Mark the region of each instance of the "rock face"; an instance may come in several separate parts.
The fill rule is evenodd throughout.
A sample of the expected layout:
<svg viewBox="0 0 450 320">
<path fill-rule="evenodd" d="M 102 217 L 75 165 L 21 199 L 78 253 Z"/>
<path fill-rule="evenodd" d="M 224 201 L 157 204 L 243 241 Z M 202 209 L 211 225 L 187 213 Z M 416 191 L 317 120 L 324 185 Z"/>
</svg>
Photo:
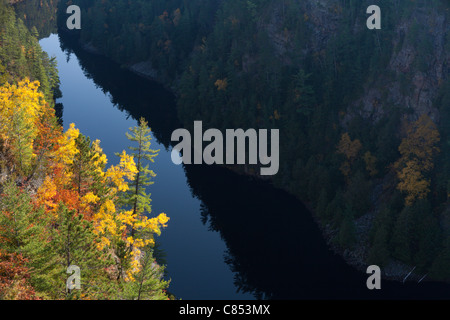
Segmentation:
<svg viewBox="0 0 450 320">
<path fill-rule="evenodd" d="M 372 83 L 367 83 L 363 94 L 352 104 L 353 114 L 358 114 L 376 121 L 388 112 L 390 107 L 400 107 L 412 110 L 409 121 L 415 120 L 423 114 L 428 115 L 435 123 L 439 122 L 439 112 L 433 106 L 433 101 L 436 99 L 441 82 L 449 76 L 450 51 L 448 41 L 450 29 L 449 15 L 444 12 L 439 12 L 435 9 L 418 9 L 400 21 L 396 27 L 393 44 L 394 50 L 390 60 L 387 72 Z"/>
<path fill-rule="evenodd" d="M 433 108 L 433 102 L 437 96 L 440 84 L 450 75 L 450 24 L 448 12 L 426 6 L 417 6 L 413 11 L 399 18 L 394 27 L 394 32 L 392 44 L 393 51 L 386 71 L 382 72 L 380 77 L 365 84 L 364 92 L 354 102 L 349 105 L 349 112 L 343 123 L 348 121 L 357 114 L 376 122 L 389 112 L 391 107 L 401 107 L 411 111 L 410 122 L 427 113 L 435 123 L 439 122 L 439 111 Z M 336 1 L 328 0 L 310 1 L 301 1 L 300 5 L 305 16 L 298 18 L 306 20 L 310 33 L 310 37 L 306 51 L 301 53 L 305 56 L 317 56 L 326 49 L 328 43 L 339 34 L 343 16 L 342 9 Z M 269 22 L 263 26 L 266 30 L 279 57 L 286 64 L 291 64 L 286 54 L 293 50 L 289 35 L 283 33 L 282 5 L 280 4 L 273 9 Z M 366 17 L 363 13 L 351 21 L 353 30 L 360 30 L 365 28 Z M 373 4 L 369 1 L 364 1 L 368 6 Z"/>
<path fill-rule="evenodd" d="M 435 122 L 439 122 L 439 115 L 437 110 L 433 109 L 433 101 L 437 96 L 439 85 L 448 75 L 450 71 L 450 49 L 449 40 L 450 24 L 448 12 L 426 7 L 418 7 L 414 11 L 399 19 L 395 27 L 392 46 L 394 50 L 389 63 L 388 72 L 384 72 L 381 77 L 370 83 L 366 83 L 364 93 L 355 101 L 351 105 L 350 119 L 356 113 L 377 122 L 387 111 L 388 107 L 405 107 L 413 110 L 413 117 L 417 118 L 424 114 L 429 115 Z M 342 17 L 342 10 L 336 1 L 326 0 L 318 1 L 303 1 L 300 5 L 305 13 L 300 19 L 307 20 L 311 35 L 307 48 L 307 52 L 303 52 L 304 56 L 317 54 L 324 50 L 329 41 L 339 33 L 339 28 Z M 282 23 L 282 4 L 274 8 L 268 23 L 263 26 L 266 30 L 278 55 L 287 65 L 290 61 L 286 57 L 285 53 L 293 49 L 288 34 L 283 34 Z M 352 23 L 355 30 L 365 29 L 364 19 L 355 19 Z M 425 45 L 425 49 L 417 49 Z"/>
<path fill-rule="evenodd" d="M 332 114 L 335 103 L 340 104 L 336 109 L 339 113 L 339 119 L 333 125 L 335 131 L 340 125 L 346 130 L 352 119 L 361 117 L 374 125 L 382 119 L 389 118 L 393 111 L 400 111 L 405 124 L 427 114 L 437 125 L 441 116 L 434 104 L 442 89 L 441 85 L 449 79 L 450 71 L 450 12 L 439 7 L 448 8 L 448 2 L 419 0 L 410 2 L 407 9 L 403 8 L 402 0 L 363 0 L 355 1 L 317 0 L 283 1 L 266 1 L 260 7 L 257 15 L 249 15 L 244 18 L 256 23 L 256 29 L 264 35 L 263 45 L 271 47 L 268 54 L 272 60 L 264 60 L 264 65 L 273 66 L 276 75 L 281 74 L 283 68 L 304 68 L 303 63 L 308 66 L 313 65 L 308 72 L 316 72 L 320 75 L 315 83 L 331 81 L 326 77 L 337 78 L 336 83 L 343 79 L 347 86 L 336 85 L 337 89 L 333 89 L 327 112 Z M 340 253 L 353 265 L 363 266 L 367 258 L 368 234 L 381 203 L 388 197 L 392 190 L 382 191 L 384 185 L 394 185 L 394 177 L 385 176 L 376 181 L 372 199 L 373 209 L 355 221 L 358 237 L 357 248 Z M 157 80 L 176 88 L 176 79 L 162 79 L 157 76 L 165 70 L 154 69 L 158 66 L 146 60 L 135 64 L 125 61 L 120 62 L 139 75 Z M 260 62 L 261 53 L 258 49 L 242 51 L 242 71 L 238 70 L 237 80 L 241 73 L 252 76 L 265 68 Z M 382 30 L 367 30 L 366 23 L 368 16 L 364 10 L 376 1 L 381 7 Z M 396 263 L 388 272 L 390 277 L 399 277 L 411 268 Z M 251 34 L 237 34 L 235 43 L 246 44 L 256 38 L 252 30 Z M 197 82 L 192 81 L 192 87 L 201 87 L 206 93 L 208 88 L 207 71 Z M 222 52 L 216 52 L 211 60 L 228 59 Z M 222 38 L 211 31 L 208 40 L 220 42 Z M 286 179 L 278 185 L 295 193 Z M 400 137 L 404 131 L 401 127 L 392 129 Z M 225 107 L 219 104 L 217 114 L 221 114 Z M 242 173 L 251 174 L 251 170 L 243 167 Z M 289 16 L 289 5 L 293 11 L 296 16 Z M 204 94 L 203 99 L 209 99 L 212 95 Z M 330 230 L 328 236 L 332 237 L 335 230 Z M 372 38 L 364 44 L 364 37 Z M 360 63 L 367 58 L 368 64 Z M 247 1 L 255 6 L 256 1 Z M 294 177 L 296 167 L 292 169 Z M 191 56 L 196 56 L 195 49 Z M 209 112 L 196 107 L 197 110 Z M 340 94 L 349 91 L 348 95 Z M 367 77 L 359 75 L 367 73 Z"/>
<path fill-rule="evenodd" d="M 95 55 L 102 55 L 102 52 L 98 49 L 91 43 L 86 43 L 88 44 L 82 44 L 82 47 L 85 51 Z"/>
<path fill-rule="evenodd" d="M 158 74 L 156 69 L 154 69 L 150 61 L 144 61 L 130 66 L 129 69 L 133 72 L 143 77 L 148 78 L 152 80 L 154 80 L 158 78 Z"/>
<path fill-rule="evenodd" d="M 434 104 L 439 95 L 442 83 L 450 78 L 450 12 L 431 5 L 416 5 L 410 12 L 404 12 L 397 1 L 398 18 L 393 25 L 386 27 L 391 33 L 391 52 L 386 61 L 386 67 L 378 73 L 378 77 L 368 79 L 363 85 L 363 89 L 354 100 L 350 101 L 341 124 L 344 128 L 356 115 L 375 123 L 389 115 L 395 109 L 401 109 L 405 124 L 416 120 L 423 115 L 428 115 L 435 124 L 440 123 L 440 113 Z M 337 1 L 321 0 L 317 1 L 302 1 L 300 5 L 305 13 L 303 18 L 311 33 L 305 51 L 299 54 L 306 56 L 321 56 L 333 39 L 337 37 L 343 24 L 342 15 Z M 374 208 L 355 221 L 357 237 L 357 245 L 351 250 L 334 247 L 345 259 L 348 263 L 364 271 L 368 255 L 369 233 L 381 204 L 386 198 L 386 193 L 374 191 L 373 200 Z M 282 7 L 280 3 L 272 12 L 269 21 L 264 26 L 279 58 L 286 66 L 291 64 L 288 53 L 293 50 L 288 36 L 282 32 Z M 391 259 L 384 272 L 386 277 L 402 281 L 413 267 Z M 348 22 L 355 34 L 365 28 L 366 17 L 363 12 L 360 18 L 355 17 Z M 378 181 L 375 190 L 382 189 L 382 185 L 389 184 L 393 178 L 385 176 L 383 181 Z M 329 240 L 335 236 L 335 230 L 325 228 L 325 237 Z M 417 280 L 423 276 L 413 272 L 409 278 Z M 371 1 L 362 1 L 369 6 Z M 399 127 L 398 135 L 404 131 Z M 376 30 L 370 35 L 377 36 Z M 380 50 L 375 46 L 372 50 Z M 382 41 L 381 36 L 378 41 Z"/>
</svg>

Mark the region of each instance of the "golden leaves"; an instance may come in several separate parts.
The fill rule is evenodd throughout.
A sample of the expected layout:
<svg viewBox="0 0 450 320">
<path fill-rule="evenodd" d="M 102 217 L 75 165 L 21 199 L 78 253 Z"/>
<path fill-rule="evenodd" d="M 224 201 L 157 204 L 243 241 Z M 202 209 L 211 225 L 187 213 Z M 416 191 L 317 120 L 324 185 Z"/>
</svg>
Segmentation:
<svg viewBox="0 0 450 320">
<path fill-rule="evenodd" d="M 106 178 L 110 180 L 115 187 L 120 191 L 124 192 L 130 189 L 125 179 L 133 180 L 138 171 L 133 157 L 129 155 L 124 151 L 120 155 L 120 164 L 117 166 L 112 166 L 107 170 L 106 174 Z"/>
<path fill-rule="evenodd" d="M 406 136 L 402 141 L 399 147 L 401 158 L 396 162 L 394 166 L 397 170 L 397 174 L 399 181 L 397 188 L 401 191 L 406 193 L 405 204 L 409 206 L 413 204 L 415 200 L 425 198 L 429 192 L 430 182 L 426 175 L 434 166 L 433 159 L 435 154 L 439 152 L 437 144 L 440 140 L 440 136 L 435 124 L 427 115 L 422 115 L 418 120 L 413 123 L 408 125 L 406 132 Z"/>
<path fill-rule="evenodd" d="M 227 78 L 223 78 L 225 79 L 217 79 L 215 83 L 215 87 L 216 86 L 218 91 L 226 91 L 228 85 L 228 81 Z"/>
<path fill-rule="evenodd" d="M 377 158 L 376 157 L 372 155 L 370 151 L 368 151 L 364 154 L 364 158 L 363 156 L 366 165 L 366 169 L 372 177 L 378 174 L 378 171 L 376 167 Z"/>
<path fill-rule="evenodd" d="M 351 170 L 351 165 L 356 159 L 362 146 L 360 140 L 356 139 L 352 141 L 348 133 L 344 133 L 341 137 L 340 141 L 337 148 L 337 153 L 344 155 L 346 159 L 341 166 L 340 170 L 347 178 L 350 174 Z"/>
<path fill-rule="evenodd" d="M 79 151 L 76 146 L 76 140 L 80 134 L 79 130 L 75 128 L 75 123 L 71 123 L 69 128 L 61 137 L 58 142 L 59 148 L 55 151 L 54 156 L 56 157 L 56 161 L 67 166 L 72 164 L 75 156 Z"/>
<path fill-rule="evenodd" d="M 27 77 L 16 85 L 7 83 L 0 88 L 0 138 L 3 142 L 4 146 L 10 150 L 14 162 L 18 164 L 22 171 L 26 171 L 30 166 L 35 156 L 33 144 L 38 134 L 37 125 L 41 115 L 43 114 L 46 103 L 44 100 L 43 94 L 38 91 L 40 85 L 38 81 L 31 82 Z"/>
<path fill-rule="evenodd" d="M 430 181 L 425 178 L 422 173 L 420 166 L 416 160 L 408 160 L 398 172 L 397 175 L 400 181 L 396 187 L 401 191 L 406 192 L 405 203 L 408 206 L 412 205 L 416 199 L 422 199 L 426 197 L 429 192 Z"/>
<path fill-rule="evenodd" d="M 124 206 L 121 196 L 130 189 L 129 184 L 139 173 L 134 157 L 124 151 L 119 155 L 120 160 L 119 164 L 106 168 L 108 160 L 102 149 L 98 140 L 84 144 L 80 130 L 72 123 L 64 133 L 61 127 L 57 126 L 50 106 L 46 104 L 43 94 L 39 92 L 39 82 L 26 79 L 16 85 L 6 84 L 0 88 L 0 140 L 4 149 L 13 154 L 17 161 L 30 168 L 40 164 L 33 158 L 41 158 L 43 181 L 36 193 L 33 200 L 35 206 L 44 209 L 51 220 L 58 218 L 58 208 L 62 203 L 70 210 L 75 210 L 85 219 L 93 222 L 97 249 L 119 252 L 125 243 L 127 251 L 124 259 L 130 259 L 130 265 L 126 271 L 129 281 L 140 268 L 140 249 L 148 245 L 154 245 L 154 235 L 161 235 L 161 229 L 167 226 L 169 219 L 164 212 L 156 217 L 149 217 L 135 213 Z M 154 172 L 148 169 L 148 175 L 155 176 Z M 136 234 L 129 230 L 137 230 Z"/>
</svg>

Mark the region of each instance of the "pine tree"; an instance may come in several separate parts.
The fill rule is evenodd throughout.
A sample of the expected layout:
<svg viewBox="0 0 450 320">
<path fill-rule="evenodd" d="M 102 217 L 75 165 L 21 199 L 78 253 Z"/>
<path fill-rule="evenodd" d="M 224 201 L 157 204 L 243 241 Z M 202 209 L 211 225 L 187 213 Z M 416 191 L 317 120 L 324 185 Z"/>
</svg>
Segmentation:
<svg viewBox="0 0 450 320">
<path fill-rule="evenodd" d="M 143 255 L 141 265 L 141 270 L 134 276 L 135 280 L 124 284 L 124 298 L 130 300 L 167 300 L 168 298 L 165 292 L 169 284 L 169 282 L 162 279 L 164 274 L 164 267 L 158 265 L 153 256 L 153 249 L 148 245 L 143 251 L 142 249 Z"/>
<path fill-rule="evenodd" d="M 92 143 L 89 137 L 79 134 L 75 141 L 75 146 L 78 151 L 74 157 L 73 162 L 70 167 L 73 174 L 72 182 L 79 197 L 83 210 L 82 212 L 86 219 L 91 220 L 98 206 L 97 202 L 104 198 L 108 188 L 104 181 L 102 178 L 102 173 L 104 169 L 104 163 L 101 159 L 104 155 L 100 150 L 96 150 L 97 142 Z M 80 209 L 77 213 L 81 213 Z"/>
<path fill-rule="evenodd" d="M 354 174 L 353 174 L 349 181 L 348 187 L 344 196 L 346 201 L 352 208 L 356 215 L 356 218 L 361 216 L 367 213 L 371 206 L 371 196 L 372 190 L 370 181 L 367 180 L 362 172 L 359 170 Z"/>
<path fill-rule="evenodd" d="M 411 261 L 412 253 L 411 244 L 410 239 L 411 241 L 412 219 L 413 221 L 411 209 L 410 207 L 405 207 L 400 214 L 397 219 L 394 229 L 392 240 L 393 249 L 394 249 L 393 253 L 396 258 L 404 262 L 408 263 Z"/>
<path fill-rule="evenodd" d="M 450 236 L 447 236 L 446 240 L 444 241 L 444 245 L 441 249 L 437 257 L 434 261 L 430 270 L 430 275 L 433 279 L 447 281 L 450 279 Z"/>
<path fill-rule="evenodd" d="M 370 249 L 368 259 L 370 264 L 375 264 L 381 267 L 385 266 L 388 262 L 390 255 L 388 244 L 389 234 L 386 226 L 380 226 L 378 230 L 375 233 L 373 243 Z"/>
<path fill-rule="evenodd" d="M 151 142 L 150 141 L 152 138 L 150 134 L 151 130 L 148 126 L 148 124 L 144 118 L 140 118 L 140 123 L 138 127 L 130 128 L 131 134 L 127 132 L 126 135 L 129 140 L 138 143 L 136 147 L 133 146 L 128 148 L 134 153 L 131 153 L 135 160 L 137 169 L 138 171 L 134 179 L 130 184 L 130 190 L 125 195 L 122 200 L 125 205 L 128 205 L 132 208 L 134 217 L 138 218 L 143 215 L 151 213 L 151 204 L 150 194 L 147 194 L 146 187 L 154 183 L 150 180 L 157 175 L 153 171 L 149 169 L 149 164 L 145 165 L 146 161 L 154 162 L 154 158 L 158 155 L 159 150 L 154 150 L 150 149 Z M 131 236 L 133 237 L 136 231 L 133 226 L 131 229 Z"/>
<path fill-rule="evenodd" d="M 393 221 L 393 217 L 394 213 L 391 208 L 392 207 L 385 205 L 380 211 L 375 218 L 371 232 L 370 237 L 371 242 L 371 246 L 368 257 L 369 263 L 379 265 L 380 267 L 386 265 L 391 255 L 390 240 L 391 233 Z"/>
<path fill-rule="evenodd" d="M 20 190 L 12 180 L 3 185 L 3 192 L 0 204 L 0 248 L 9 252 L 21 252 L 25 243 L 26 237 L 26 230 L 30 223 L 29 218 L 31 216 L 32 208 L 31 199 L 27 193 Z"/>
<path fill-rule="evenodd" d="M 342 221 L 341 226 L 339 232 L 339 244 L 344 248 L 350 248 L 355 244 L 356 238 L 356 229 L 354 221 L 354 214 L 352 210 L 348 205 L 346 209 L 344 212 L 344 218 Z"/>
<path fill-rule="evenodd" d="M 418 237 L 417 251 L 414 256 L 415 265 L 417 265 L 418 270 L 424 272 L 428 270 L 436 256 L 438 256 L 439 252 L 439 247 L 442 242 L 441 234 L 442 234 L 441 230 L 439 227 L 439 222 L 432 216 L 430 212 L 419 212 L 419 215 L 421 215 L 417 228 L 417 239 Z"/>
<path fill-rule="evenodd" d="M 29 261 L 27 265 L 30 269 L 30 282 L 36 290 L 38 297 L 45 299 L 51 299 L 55 298 L 54 290 L 60 285 L 60 275 L 64 273 L 64 269 L 62 265 L 58 264 L 58 257 L 51 243 L 52 239 L 50 230 L 55 226 L 49 215 L 45 214 L 45 210 L 41 209 L 29 218 L 34 222 L 27 228 L 25 244 L 23 248 L 24 255 Z"/>
<path fill-rule="evenodd" d="M 4 185 L 4 192 L 0 206 L 0 226 L 0 247 L 10 253 L 17 253 L 23 255 L 28 261 L 26 265 L 30 270 L 30 281 L 40 297 L 49 297 L 48 294 L 51 293 L 55 285 L 54 279 L 56 274 L 61 271 L 56 263 L 55 254 L 49 244 L 49 240 L 48 227 L 50 223 L 48 216 L 44 214 L 43 210 L 33 208 L 30 197 L 27 193 L 20 190 L 14 182 L 9 182 Z"/>
<path fill-rule="evenodd" d="M 81 270 L 81 291 L 75 290 L 66 293 L 65 279 L 68 277 L 65 273 L 61 274 L 57 285 L 54 290 L 58 297 L 67 299 L 90 298 L 100 298 L 107 295 L 110 289 L 109 285 L 110 281 L 107 280 L 106 268 L 112 264 L 111 257 L 105 253 L 98 250 L 97 246 L 99 239 L 95 234 L 92 223 L 86 220 L 74 210 L 69 210 L 62 203 L 58 210 L 57 228 L 52 230 L 52 240 L 51 244 L 55 253 L 58 255 L 58 264 L 66 271 L 69 266 L 74 265 L 78 266 Z"/>
</svg>

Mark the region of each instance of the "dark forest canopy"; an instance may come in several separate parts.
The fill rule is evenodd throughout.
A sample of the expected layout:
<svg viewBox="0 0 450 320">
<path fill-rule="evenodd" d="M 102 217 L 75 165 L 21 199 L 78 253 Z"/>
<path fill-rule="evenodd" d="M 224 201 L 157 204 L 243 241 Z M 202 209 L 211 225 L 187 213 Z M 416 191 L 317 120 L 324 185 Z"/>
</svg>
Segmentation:
<svg viewBox="0 0 450 320">
<path fill-rule="evenodd" d="M 57 26 L 56 22 L 57 16 L 57 7 L 60 0 L 28 0 L 17 2 L 14 7 L 16 12 L 17 17 L 24 21 L 25 25 L 30 29 L 34 26 L 39 32 L 39 39 L 46 38 L 51 34 L 57 32 Z"/>
<path fill-rule="evenodd" d="M 0 34 L 1 38 L 0 55 L 0 84 L 7 82 L 13 82 L 28 77 L 32 80 L 39 80 L 41 88 L 45 95 L 46 99 L 50 102 L 59 97 L 59 81 L 56 63 L 55 59 L 49 57 L 40 47 L 38 41 L 38 33 L 35 27 L 30 30 L 25 26 L 22 19 L 16 17 L 14 10 L 11 6 L 0 2 Z"/>
<path fill-rule="evenodd" d="M 0 300 L 84 299 L 155 300 L 170 299 L 166 292 L 169 282 L 163 279 L 164 267 L 158 264 L 154 255 L 155 235 L 159 235 L 170 219 L 163 213 L 151 217 L 150 197 L 143 190 L 155 173 L 144 166 L 145 160 L 156 156 L 150 148 L 150 131 L 144 118 L 129 136 L 130 141 L 137 141 L 137 165 L 132 156 L 123 151 L 120 155 L 120 165 L 107 167 L 108 160 L 100 147 L 100 141 L 84 136 L 73 124 L 64 132 L 55 112 L 55 99 L 60 97 L 58 72 L 55 58 L 49 58 L 39 45 L 37 28 L 33 25 L 29 30 L 8 1 L 0 0 Z M 83 276 L 79 290 L 72 290 L 68 284 L 67 272 L 82 268 Z M 25 18 L 34 11 L 18 14 Z M 48 17 L 54 15 L 55 10 L 48 10 Z M 42 0 L 39 7 L 50 3 Z M 129 206 L 135 209 L 129 212 Z"/>
<path fill-rule="evenodd" d="M 188 129 L 195 120 L 201 119 L 205 126 L 217 128 L 279 128 L 281 135 L 280 171 L 272 183 L 298 196 L 311 207 L 334 247 L 364 253 L 353 258 L 384 266 L 394 261 L 406 263 L 436 279 L 450 279 L 450 209 L 448 205 L 450 185 L 449 133 L 450 101 L 449 59 L 450 47 L 449 1 L 375 1 L 382 11 L 382 29 L 375 31 L 366 29 L 366 9 L 373 1 L 215 0 L 135 0 L 72 0 L 82 8 L 82 30 L 72 33 L 87 44 L 127 67 L 143 61 L 149 62 L 156 71 L 158 79 L 173 87 L 178 98 L 178 116 Z M 40 82 L 47 95 L 55 91 L 57 81 L 52 60 L 35 50 L 38 29 L 42 36 L 54 31 L 54 9 L 58 1 L 29 1 L 17 4 L 18 19 L 4 6 L 0 12 L 3 45 L 0 50 L 0 69 L 3 82 L 29 75 Z M 59 26 L 62 32 L 65 28 L 67 1 L 60 1 Z M 29 26 L 36 24 L 32 37 L 26 33 L 23 21 Z M 255 168 L 246 168 L 248 174 L 257 174 Z"/>
<path fill-rule="evenodd" d="M 84 43 L 94 47 L 105 55 L 128 67 L 145 60 L 156 70 L 158 79 L 173 87 L 178 97 L 178 116 L 188 129 L 199 118 L 207 126 L 215 128 L 279 128 L 281 136 L 280 171 L 273 181 L 275 185 L 291 192 L 310 205 L 334 247 L 364 252 L 352 258 L 384 266 L 393 261 L 404 262 L 437 279 L 450 279 L 449 198 L 450 174 L 449 143 L 450 79 L 449 75 L 450 47 L 448 1 L 375 1 L 382 11 L 382 30 L 373 31 L 366 28 L 366 9 L 373 1 L 214 0 L 99 1 L 78 0 L 70 2 L 81 7 L 83 20 L 81 31 L 72 32 Z M 60 29 L 64 31 L 66 2 L 61 1 Z M 248 174 L 257 174 L 255 168 L 246 168 Z"/>
</svg>

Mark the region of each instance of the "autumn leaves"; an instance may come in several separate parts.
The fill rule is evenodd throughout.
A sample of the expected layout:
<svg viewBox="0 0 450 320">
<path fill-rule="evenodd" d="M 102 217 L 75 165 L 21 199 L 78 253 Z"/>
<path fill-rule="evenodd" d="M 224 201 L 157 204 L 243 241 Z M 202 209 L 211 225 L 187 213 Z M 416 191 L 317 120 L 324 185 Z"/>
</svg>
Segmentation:
<svg viewBox="0 0 450 320">
<path fill-rule="evenodd" d="M 33 147 L 33 143 L 37 138 L 39 133 L 37 124 L 46 111 L 47 106 L 43 101 L 43 94 L 38 91 L 39 83 L 36 81 L 31 83 L 27 78 L 16 85 L 5 84 L 0 90 L 0 113 L 1 117 L 0 126 L 0 139 L 3 143 L 4 149 L 8 151 L 8 156 L 14 165 L 9 168 L 13 171 L 24 174 L 28 174 L 30 166 L 37 155 Z"/>
<path fill-rule="evenodd" d="M 430 181 L 428 174 L 434 167 L 433 158 L 439 151 L 437 144 L 441 138 L 435 125 L 428 116 L 422 115 L 417 121 L 407 126 L 406 131 L 406 136 L 402 141 L 399 147 L 401 158 L 394 164 L 399 180 L 397 187 L 400 191 L 406 193 L 405 203 L 409 206 L 413 204 L 415 200 L 424 199 L 430 191 Z"/>
<path fill-rule="evenodd" d="M 138 150 L 136 157 L 124 151 L 118 155 L 120 159 L 118 164 L 107 167 L 108 159 L 101 149 L 99 140 L 93 141 L 83 135 L 72 123 L 65 133 L 57 122 L 53 108 L 47 104 L 39 90 L 39 82 L 26 79 L 16 85 L 6 84 L 0 88 L 0 153 L 3 159 L 2 167 L 7 168 L 8 180 L 24 185 L 28 189 L 31 196 L 30 210 L 43 211 L 46 220 L 44 228 L 51 234 L 61 232 L 61 218 L 70 214 L 92 225 L 93 248 L 99 252 L 111 254 L 115 257 L 116 270 L 119 270 L 118 280 L 132 282 L 142 269 L 141 263 L 143 251 L 155 244 L 154 235 L 159 235 L 170 219 L 163 213 L 153 217 L 148 216 L 151 212 L 149 195 L 145 194 L 143 189 L 156 174 L 143 165 L 145 159 L 153 161 L 148 155 L 150 143 L 150 130 L 145 121 L 141 121 L 141 125 L 131 131 L 134 135 L 129 134 L 130 140 L 138 145 L 134 150 Z M 11 216 L 11 210 L 0 207 L 0 215 L 6 218 Z M 0 253 L 3 247 L 1 238 L 7 230 L 0 229 Z M 42 238 L 42 242 L 50 242 L 57 237 Z M 30 221 L 30 227 L 39 221 Z M 5 193 L 3 189 L 0 184 L 0 191 Z M 139 139 L 133 139 L 137 134 Z"/>
<path fill-rule="evenodd" d="M 404 137 L 398 149 L 401 157 L 392 165 L 392 169 L 395 170 L 398 181 L 396 188 L 405 194 L 405 205 L 410 206 L 417 200 L 424 199 L 430 191 L 430 179 L 429 174 L 434 166 L 434 158 L 439 151 L 437 144 L 440 140 L 439 132 L 436 126 L 430 118 L 426 115 L 422 115 L 419 119 L 414 122 L 405 124 Z M 344 176 L 349 177 L 353 162 L 358 158 L 362 145 L 358 139 L 352 140 L 347 132 L 341 135 L 340 141 L 337 147 L 337 153 L 344 155 L 344 160 L 341 165 L 340 170 Z M 377 160 L 370 152 L 366 152 L 363 157 L 366 164 L 366 168 L 372 177 L 377 174 L 376 162 Z"/>
</svg>

